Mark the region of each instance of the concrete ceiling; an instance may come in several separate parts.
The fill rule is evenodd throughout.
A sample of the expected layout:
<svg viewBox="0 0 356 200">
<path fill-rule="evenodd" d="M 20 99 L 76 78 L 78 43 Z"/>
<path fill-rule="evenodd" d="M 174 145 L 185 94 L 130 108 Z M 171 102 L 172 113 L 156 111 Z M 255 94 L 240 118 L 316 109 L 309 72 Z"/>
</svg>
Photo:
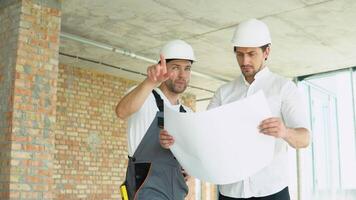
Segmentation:
<svg viewBox="0 0 356 200">
<path fill-rule="evenodd" d="M 192 76 L 190 92 L 196 94 L 198 99 L 209 98 L 215 90 L 227 80 L 232 80 L 240 73 L 230 42 L 234 27 L 242 21 L 249 18 L 257 18 L 263 21 L 269 26 L 272 37 L 272 49 L 268 64 L 272 71 L 288 77 L 293 77 L 349 67 L 356 66 L 356 0 L 265 0 L 261 1 L 243 0 L 226 0 L 222 1 L 210 0 L 100 0 L 69 0 L 63 1 L 62 14 L 61 41 L 60 50 L 61 54 L 60 61 L 66 63 L 73 63 L 79 66 L 85 66 L 135 80 L 142 80 L 147 67 L 157 59 L 159 48 L 168 41 L 177 38 L 185 40 L 193 46 L 198 62 L 194 63 L 193 69 L 196 73 Z M 147 60 L 130 57 L 115 52 L 109 48 L 114 48 L 118 51 L 135 54 Z M 128 72 L 114 67 L 132 70 Z M 96 65 L 93 61 L 100 62 Z"/>
</svg>

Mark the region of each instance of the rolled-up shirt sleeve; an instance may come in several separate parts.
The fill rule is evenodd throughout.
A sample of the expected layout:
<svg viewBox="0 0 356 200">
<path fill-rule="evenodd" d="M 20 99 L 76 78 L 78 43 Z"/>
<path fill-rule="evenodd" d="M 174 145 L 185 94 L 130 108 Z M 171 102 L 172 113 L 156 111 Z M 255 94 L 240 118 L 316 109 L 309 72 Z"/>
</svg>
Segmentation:
<svg viewBox="0 0 356 200">
<path fill-rule="evenodd" d="M 286 126 L 290 128 L 305 128 L 309 130 L 310 131 L 308 118 L 307 114 L 308 108 L 301 92 L 296 85 L 292 81 L 288 81 L 283 87 L 281 93 L 282 99 L 282 103 L 281 108 L 282 116 Z"/>
</svg>

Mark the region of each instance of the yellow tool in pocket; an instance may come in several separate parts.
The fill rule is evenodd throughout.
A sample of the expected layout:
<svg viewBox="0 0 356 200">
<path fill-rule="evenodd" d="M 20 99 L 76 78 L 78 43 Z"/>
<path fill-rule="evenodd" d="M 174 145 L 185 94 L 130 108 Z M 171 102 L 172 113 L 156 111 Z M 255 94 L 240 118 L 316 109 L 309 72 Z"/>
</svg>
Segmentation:
<svg viewBox="0 0 356 200">
<path fill-rule="evenodd" d="M 126 186 L 127 185 L 123 184 L 120 186 L 121 197 L 122 195 L 122 200 L 129 200 Z"/>
</svg>

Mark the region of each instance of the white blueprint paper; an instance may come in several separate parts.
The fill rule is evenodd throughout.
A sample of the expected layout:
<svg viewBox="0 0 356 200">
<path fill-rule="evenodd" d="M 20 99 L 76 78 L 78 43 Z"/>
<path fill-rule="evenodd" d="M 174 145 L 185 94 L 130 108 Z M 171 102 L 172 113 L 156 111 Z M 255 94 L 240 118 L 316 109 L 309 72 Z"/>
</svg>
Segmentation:
<svg viewBox="0 0 356 200">
<path fill-rule="evenodd" d="M 192 176 L 202 180 L 217 184 L 228 184 L 242 180 L 254 174 L 269 164 L 273 157 L 275 138 L 259 133 L 258 126 L 262 120 L 272 116 L 264 93 L 260 91 L 244 99 L 227 104 L 207 111 L 196 113 L 179 113 L 167 107 L 164 108 L 165 129 L 175 138 L 175 142 L 171 150 L 184 169 Z"/>
</svg>

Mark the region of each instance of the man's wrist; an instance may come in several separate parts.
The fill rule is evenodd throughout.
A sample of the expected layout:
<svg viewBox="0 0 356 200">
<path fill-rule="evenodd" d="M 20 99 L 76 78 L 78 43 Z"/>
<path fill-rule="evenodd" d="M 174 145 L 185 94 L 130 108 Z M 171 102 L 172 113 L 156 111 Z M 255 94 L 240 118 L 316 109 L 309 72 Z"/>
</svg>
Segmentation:
<svg viewBox="0 0 356 200">
<path fill-rule="evenodd" d="M 158 83 L 152 81 L 148 78 L 146 78 L 143 82 L 144 85 L 148 88 L 153 89 L 158 86 Z"/>
<path fill-rule="evenodd" d="M 285 131 L 284 135 L 282 135 L 282 139 L 284 139 L 284 140 L 288 141 L 288 139 L 291 135 L 293 131 L 294 130 L 290 128 L 286 128 Z"/>
</svg>

